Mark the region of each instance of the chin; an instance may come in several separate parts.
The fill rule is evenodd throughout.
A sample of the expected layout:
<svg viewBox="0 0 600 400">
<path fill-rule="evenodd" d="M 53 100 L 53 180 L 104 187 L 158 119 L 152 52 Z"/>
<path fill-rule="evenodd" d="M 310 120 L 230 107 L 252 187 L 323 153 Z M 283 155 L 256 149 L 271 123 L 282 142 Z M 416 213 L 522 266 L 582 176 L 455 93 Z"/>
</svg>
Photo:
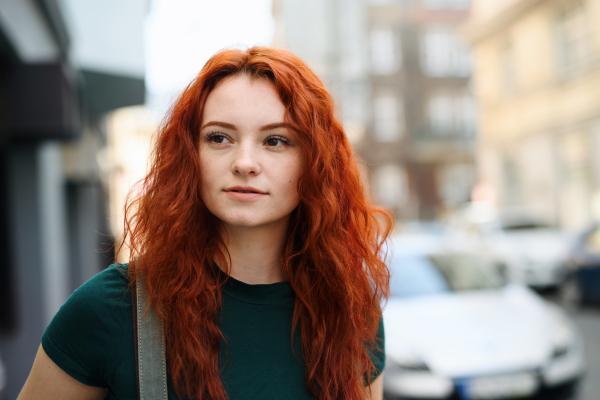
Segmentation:
<svg viewBox="0 0 600 400">
<path fill-rule="evenodd" d="M 257 218 L 257 216 L 240 216 L 228 218 L 220 218 L 223 223 L 225 227 L 240 228 L 258 228 L 271 226 L 275 226 L 279 223 L 283 222 L 284 218 L 276 219 Z"/>
<path fill-rule="evenodd" d="M 269 224 L 262 223 L 261 221 L 245 220 L 237 220 L 235 221 L 223 221 L 225 226 L 227 227 L 240 228 L 257 228 L 268 225 Z"/>
</svg>

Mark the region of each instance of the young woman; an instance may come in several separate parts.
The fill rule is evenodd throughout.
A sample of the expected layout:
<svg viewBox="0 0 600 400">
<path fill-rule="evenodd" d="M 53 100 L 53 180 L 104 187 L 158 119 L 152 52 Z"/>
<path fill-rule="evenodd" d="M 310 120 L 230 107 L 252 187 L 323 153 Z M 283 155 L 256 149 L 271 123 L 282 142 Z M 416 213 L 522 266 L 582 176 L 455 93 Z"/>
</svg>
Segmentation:
<svg viewBox="0 0 600 400">
<path fill-rule="evenodd" d="M 334 112 L 334 103 L 320 80 L 300 59 L 283 49 L 253 48 L 246 50 L 225 50 L 213 56 L 176 102 L 160 130 L 150 171 L 143 183 L 143 193 L 127 208 L 126 239 L 131 251 L 130 265 L 112 265 L 76 290 L 49 325 L 19 400 L 44 399 L 103 399 L 109 393 L 111 399 L 136 400 L 137 394 L 130 284 L 142 279 L 148 287 L 148 299 L 164 320 L 170 399 L 381 399 L 384 352 L 380 302 L 387 296 L 389 275 L 381 253 L 393 221 L 389 213 L 370 204 L 353 151 Z"/>
</svg>

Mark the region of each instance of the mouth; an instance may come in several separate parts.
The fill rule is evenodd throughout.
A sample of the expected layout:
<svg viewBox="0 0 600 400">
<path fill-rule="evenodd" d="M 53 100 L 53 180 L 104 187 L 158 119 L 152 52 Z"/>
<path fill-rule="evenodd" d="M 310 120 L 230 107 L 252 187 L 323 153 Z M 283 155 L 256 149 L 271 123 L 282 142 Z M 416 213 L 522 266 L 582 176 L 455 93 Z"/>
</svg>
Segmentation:
<svg viewBox="0 0 600 400">
<path fill-rule="evenodd" d="M 261 194 L 269 194 L 267 193 L 251 187 L 232 187 L 224 190 L 226 192 L 240 193 Z"/>
</svg>

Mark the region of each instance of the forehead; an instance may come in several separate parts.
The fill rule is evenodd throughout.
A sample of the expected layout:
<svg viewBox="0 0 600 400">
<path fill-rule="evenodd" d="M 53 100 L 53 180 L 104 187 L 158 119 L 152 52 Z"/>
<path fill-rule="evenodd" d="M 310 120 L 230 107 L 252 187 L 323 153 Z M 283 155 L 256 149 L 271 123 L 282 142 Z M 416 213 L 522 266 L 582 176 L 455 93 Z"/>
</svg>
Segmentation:
<svg viewBox="0 0 600 400">
<path fill-rule="evenodd" d="M 205 104 L 202 117 L 203 124 L 210 121 L 217 121 L 230 123 L 239 126 L 260 126 L 272 123 L 283 122 L 285 109 L 272 83 L 265 78 L 250 78 L 246 76 L 237 75 L 223 79 L 209 95 Z"/>
</svg>

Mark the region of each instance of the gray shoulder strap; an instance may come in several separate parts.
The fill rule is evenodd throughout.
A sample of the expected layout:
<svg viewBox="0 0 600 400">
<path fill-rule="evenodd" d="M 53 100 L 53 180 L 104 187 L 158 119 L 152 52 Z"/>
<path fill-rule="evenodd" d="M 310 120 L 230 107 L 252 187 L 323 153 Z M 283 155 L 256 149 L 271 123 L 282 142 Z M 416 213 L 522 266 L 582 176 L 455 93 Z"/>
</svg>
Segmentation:
<svg viewBox="0 0 600 400">
<path fill-rule="evenodd" d="M 148 303 L 147 289 L 140 278 L 136 281 L 135 293 L 132 303 L 134 310 L 134 331 L 136 346 L 136 354 L 138 374 L 138 398 L 141 400 L 168 400 L 166 368 L 165 341 L 163 324 L 154 307 L 150 307 L 144 316 Z"/>
</svg>

